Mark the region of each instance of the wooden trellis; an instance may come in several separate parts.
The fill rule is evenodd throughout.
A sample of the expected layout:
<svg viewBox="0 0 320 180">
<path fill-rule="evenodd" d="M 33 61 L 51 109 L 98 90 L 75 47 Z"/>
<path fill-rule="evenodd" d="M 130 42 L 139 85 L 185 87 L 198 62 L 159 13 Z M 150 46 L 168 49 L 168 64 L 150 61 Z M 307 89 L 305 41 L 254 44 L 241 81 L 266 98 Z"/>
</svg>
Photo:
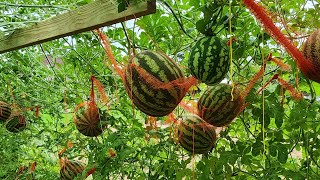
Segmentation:
<svg viewBox="0 0 320 180">
<path fill-rule="evenodd" d="M 14 50 L 48 41 L 71 35 L 72 35 L 110 25 L 146 15 L 151 14 L 156 12 L 156 5 L 155 0 L 149 1 L 147 0 L 137 4 L 129 4 L 127 9 L 119 13 L 118 10 L 117 1 L 113 0 L 96 0 L 96 1 L 80 7 L 74 10 L 62 14 L 23 28 L 15 30 L 13 33 L 0 39 L 0 54 Z"/>
</svg>

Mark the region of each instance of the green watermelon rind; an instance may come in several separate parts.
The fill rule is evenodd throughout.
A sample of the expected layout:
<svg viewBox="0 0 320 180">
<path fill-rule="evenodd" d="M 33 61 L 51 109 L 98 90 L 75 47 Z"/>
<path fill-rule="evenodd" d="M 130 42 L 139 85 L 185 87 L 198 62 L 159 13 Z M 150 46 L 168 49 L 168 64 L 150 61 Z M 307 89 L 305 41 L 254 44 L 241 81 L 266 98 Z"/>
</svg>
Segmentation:
<svg viewBox="0 0 320 180">
<path fill-rule="evenodd" d="M 78 113 L 77 112 L 76 119 L 77 119 L 75 123 L 77 130 L 82 134 L 88 137 L 96 137 L 102 134 L 104 128 L 102 122 L 104 122 L 106 118 L 107 117 L 103 114 L 101 114 L 101 109 L 99 109 L 99 117 L 97 121 L 93 125 L 92 123 L 89 119 L 84 110 Z"/>
<path fill-rule="evenodd" d="M 214 85 L 222 81 L 226 75 L 228 71 L 230 66 L 229 57 L 229 49 L 227 45 L 221 41 L 218 37 L 214 36 L 204 37 L 198 40 L 193 47 L 190 54 L 188 62 L 188 67 L 192 75 L 202 82 L 208 85 Z"/>
<path fill-rule="evenodd" d="M 232 122 L 239 112 L 244 103 L 238 88 L 234 88 L 233 93 L 233 101 L 231 94 L 232 86 L 228 84 L 221 83 L 214 86 L 210 86 L 201 96 L 198 102 L 198 111 L 201 117 L 208 123 L 214 126 L 219 127 L 227 126 Z"/>
<path fill-rule="evenodd" d="M 73 160 L 66 160 L 69 161 L 65 163 L 65 166 L 60 169 L 60 178 L 63 180 L 72 180 L 78 175 L 82 173 L 85 168 L 85 167 L 84 163 L 77 161 Z"/>
<path fill-rule="evenodd" d="M 189 152 L 193 154 L 206 154 L 208 153 L 214 148 L 216 139 L 216 135 L 214 127 L 204 121 L 198 116 L 194 114 L 188 114 L 183 117 L 183 120 L 179 126 L 178 131 L 178 141 L 181 147 L 182 147 Z"/>
<path fill-rule="evenodd" d="M 16 133 L 23 131 L 26 127 L 26 121 L 24 116 L 22 115 L 13 115 L 15 116 L 11 116 L 7 121 L 6 120 L 5 127 L 9 132 Z"/>
<path fill-rule="evenodd" d="M 0 122 L 4 122 L 7 121 L 12 113 L 12 110 L 9 104 L 5 103 L 0 101 Z"/>
<path fill-rule="evenodd" d="M 171 59 L 165 55 L 161 53 L 156 52 L 147 50 L 140 53 L 136 55 L 128 65 L 125 71 L 125 83 L 126 91 L 136 107 L 147 115 L 159 117 L 168 115 L 174 110 L 184 96 L 184 92 L 181 88 L 174 86 L 167 88 L 159 88 L 159 85 L 152 84 L 138 74 L 137 67 L 141 68 L 151 77 L 155 79 L 159 80 L 159 82 L 168 83 L 178 79 L 184 78 L 183 73 L 178 65 Z"/>
</svg>

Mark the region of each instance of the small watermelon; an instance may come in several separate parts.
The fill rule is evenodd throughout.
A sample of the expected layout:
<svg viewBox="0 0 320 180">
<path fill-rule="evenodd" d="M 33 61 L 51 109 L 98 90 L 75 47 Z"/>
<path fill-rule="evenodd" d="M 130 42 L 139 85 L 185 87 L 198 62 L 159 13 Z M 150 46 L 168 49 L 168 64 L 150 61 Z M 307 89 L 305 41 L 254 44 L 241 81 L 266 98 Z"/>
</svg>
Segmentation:
<svg viewBox="0 0 320 180">
<path fill-rule="evenodd" d="M 12 112 L 12 109 L 10 105 L 4 102 L 0 101 L 0 122 L 5 122 L 10 116 Z"/>
<path fill-rule="evenodd" d="M 320 83 L 320 72 L 319 74 L 320 68 L 320 29 L 318 29 L 309 36 L 307 40 L 304 44 L 303 49 L 303 54 L 305 58 L 309 61 L 311 61 L 312 66 L 307 69 L 308 70 L 305 74 L 308 78 L 317 82 Z M 310 68 L 314 70 L 312 70 L 308 69 Z"/>
<path fill-rule="evenodd" d="M 207 123 L 198 116 L 194 114 L 189 114 L 184 116 L 182 121 L 179 125 L 178 130 L 178 141 L 181 146 L 186 150 L 194 154 L 206 154 L 210 152 L 215 146 L 216 139 L 216 135 L 215 130 L 213 126 Z"/>
<path fill-rule="evenodd" d="M 5 126 L 8 131 L 15 133 L 19 132 L 25 129 L 26 127 L 26 118 L 19 112 L 13 112 L 7 121 L 6 120 Z"/>
<path fill-rule="evenodd" d="M 191 74 L 195 77 L 200 81 L 208 85 L 213 85 L 219 83 L 223 80 L 225 76 L 228 71 L 230 65 L 229 58 L 229 49 L 227 45 L 221 41 L 218 37 L 214 36 L 204 37 L 198 40 L 193 47 L 190 54 L 188 62 L 188 67 L 191 72 Z"/>
<path fill-rule="evenodd" d="M 181 70 L 177 64 L 171 59 L 164 54 L 152 51 L 143 51 L 135 56 L 132 60 L 128 65 L 125 71 L 125 85 L 127 93 L 132 100 L 135 106 L 140 110 L 148 115 L 157 117 L 162 116 L 170 114 L 176 107 L 184 96 L 186 92 L 177 86 L 169 83 L 175 80 L 185 78 Z M 168 86 L 161 86 L 165 84 Z"/>
<path fill-rule="evenodd" d="M 77 114 L 75 122 L 76 127 L 79 131 L 82 134 L 89 137 L 95 137 L 101 135 L 103 131 L 104 127 L 103 122 L 105 122 L 105 115 L 102 114 L 100 109 L 96 107 L 92 107 L 94 108 L 90 110 L 86 109 L 78 113 Z"/>
<path fill-rule="evenodd" d="M 67 158 L 63 158 L 61 159 L 60 160 L 60 178 L 63 180 L 72 180 L 76 177 L 82 173 L 85 168 L 85 164 L 79 161 L 75 160 L 68 160 Z"/>
<path fill-rule="evenodd" d="M 238 114 L 244 103 L 244 101 L 240 94 L 240 92 L 236 87 L 233 91 L 233 101 L 231 94 L 232 90 L 232 86 L 228 84 L 217 84 L 217 85 L 209 87 L 201 96 L 198 102 L 198 110 L 200 115 L 205 121 L 214 126 L 221 127 L 230 124 L 233 120 Z"/>
</svg>

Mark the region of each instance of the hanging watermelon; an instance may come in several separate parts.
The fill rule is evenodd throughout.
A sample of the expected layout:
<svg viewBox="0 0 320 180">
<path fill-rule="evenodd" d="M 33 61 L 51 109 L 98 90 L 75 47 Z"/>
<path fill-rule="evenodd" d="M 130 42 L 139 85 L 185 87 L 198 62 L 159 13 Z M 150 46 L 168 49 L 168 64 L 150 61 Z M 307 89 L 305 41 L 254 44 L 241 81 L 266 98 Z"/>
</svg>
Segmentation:
<svg viewBox="0 0 320 180">
<path fill-rule="evenodd" d="M 158 117 L 161 116 L 166 116 L 172 112 L 180 102 L 187 92 L 189 88 L 197 82 L 196 78 L 192 77 L 185 78 L 180 68 L 173 60 L 163 53 L 160 53 L 148 50 L 140 53 L 135 56 L 125 68 L 118 65 L 112 52 L 109 41 L 105 34 L 98 30 L 99 35 L 109 59 L 118 75 L 120 75 L 126 89 L 126 91 L 133 103 L 138 109 L 150 116 Z"/>
<path fill-rule="evenodd" d="M 217 85 L 209 87 L 201 96 L 198 102 L 198 108 L 199 114 L 205 121 L 214 126 L 220 127 L 225 126 L 231 123 L 233 119 L 237 116 L 242 107 L 244 103 L 244 100 L 239 91 L 236 87 L 233 91 L 233 101 L 231 94 L 232 90 L 232 86 L 228 84 L 217 84 Z"/>
<path fill-rule="evenodd" d="M 189 57 L 188 64 L 189 69 L 192 75 L 198 79 L 199 81 L 203 82 L 208 85 L 213 85 L 218 83 L 222 81 L 228 71 L 230 65 L 229 58 L 229 49 L 226 43 L 222 43 L 218 37 L 214 36 L 204 37 L 198 40 L 193 47 Z"/>
<path fill-rule="evenodd" d="M 76 127 L 79 131 L 81 133 L 86 136 L 91 137 L 95 137 L 101 134 L 102 134 L 105 125 L 104 125 L 106 117 L 98 107 L 95 101 L 94 88 L 94 84 L 98 88 L 102 101 L 105 102 L 107 101 L 107 98 L 104 92 L 102 84 L 93 76 L 91 78 L 92 83 L 90 96 L 90 100 L 86 102 L 84 102 L 80 104 L 76 107 L 74 112 L 75 112 L 74 120 Z M 80 107 L 84 107 L 79 112 L 78 111 Z"/>
<path fill-rule="evenodd" d="M 318 29 L 310 35 L 306 42 L 304 43 L 303 52 L 304 57 L 308 60 L 312 62 L 312 66 L 315 70 L 316 74 L 314 74 L 315 77 L 312 76 L 310 79 L 314 80 L 319 83 L 320 83 L 317 79 L 320 79 L 319 70 L 320 72 L 320 29 Z"/>
<path fill-rule="evenodd" d="M 88 102 L 87 104 L 87 108 L 83 110 L 79 113 L 77 114 L 75 124 L 76 124 L 76 128 L 80 131 L 79 132 L 86 136 L 93 137 L 95 137 L 101 134 L 102 134 L 103 130 L 102 123 L 101 125 L 100 121 L 102 118 L 100 111 L 101 112 L 95 104 L 92 104 L 92 102 Z"/>
<path fill-rule="evenodd" d="M 20 113 L 22 112 L 14 111 L 16 112 L 12 112 L 12 113 L 8 120 L 6 121 L 5 126 L 8 131 L 15 133 L 19 132 L 25 129 L 26 127 L 26 123 L 27 125 L 26 118 Z"/>
<path fill-rule="evenodd" d="M 128 94 L 131 98 L 135 106 L 140 110 L 148 115 L 153 116 L 163 116 L 167 115 L 173 111 L 179 103 L 185 94 L 184 90 L 178 87 L 179 79 L 183 80 L 184 76 L 179 66 L 171 59 L 164 54 L 152 51 L 143 51 L 135 56 L 132 61 L 127 67 L 125 73 L 125 84 L 126 90 Z M 171 83 L 175 81 L 177 84 Z"/>
<path fill-rule="evenodd" d="M 5 122 L 10 116 L 12 112 L 12 109 L 10 105 L 4 102 L 0 101 L 0 122 Z"/>
<path fill-rule="evenodd" d="M 65 157 L 59 159 L 60 169 L 60 178 L 63 180 L 73 180 L 78 175 L 82 174 L 82 173 L 86 166 L 85 165 L 85 164 L 77 160 L 69 160 Z"/>
<path fill-rule="evenodd" d="M 208 153 L 214 148 L 216 140 L 216 135 L 215 130 L 213 126 L 207 123 L 198 116 L 194 114 L 189 114 L 185 116 L 184 116 L 178 127 L 178 141 L 181 146 L 186 150 L 194 154 L 204 154 Z"/>
</svg>

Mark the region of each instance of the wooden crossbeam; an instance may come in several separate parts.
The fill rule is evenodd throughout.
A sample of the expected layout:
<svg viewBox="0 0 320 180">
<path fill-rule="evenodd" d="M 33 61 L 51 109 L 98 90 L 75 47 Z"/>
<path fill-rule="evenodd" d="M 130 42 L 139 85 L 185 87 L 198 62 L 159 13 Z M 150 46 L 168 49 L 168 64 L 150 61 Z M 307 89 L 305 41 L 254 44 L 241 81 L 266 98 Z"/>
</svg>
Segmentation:
<svg viewBox="0 0 320 180">
<path fill-rule="evenodd" d="M 150 14 L 155 13 L 156 9 L 156 4 L 155 0 L 142 2 L 137 4 L 131 5 L 124 11 L 118 13 L 117 1 L 113 0 L 96 0 L 96 1 L 80 7 L 74 10 L 62 14 L 23 28 L 15 30 L 13 33 L 0 39 L 0 54 L 6 52 L 52 40 L 67 36 L 72 35 L 106 26 Z"/>
</svg>

